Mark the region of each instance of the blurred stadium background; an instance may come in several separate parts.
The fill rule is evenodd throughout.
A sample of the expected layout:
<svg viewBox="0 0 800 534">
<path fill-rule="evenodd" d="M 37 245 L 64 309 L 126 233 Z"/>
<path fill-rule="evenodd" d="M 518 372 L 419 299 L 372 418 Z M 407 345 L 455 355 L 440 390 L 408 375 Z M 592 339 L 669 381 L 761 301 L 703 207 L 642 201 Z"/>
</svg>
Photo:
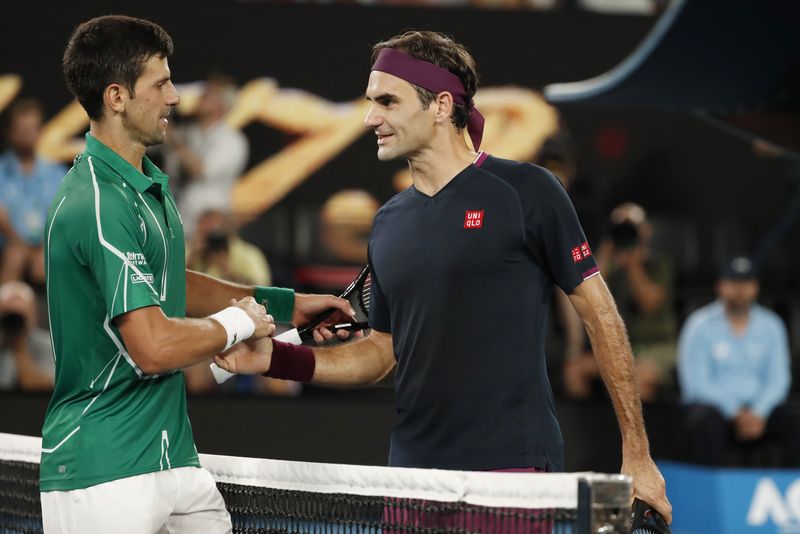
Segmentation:
<svg viewBox="0 0 800 534">
<path fill-rule="evenodd" d="M 680 325 L 691 312 L 714 299 L 714 281 L 725 257 L 761 254 L 761 303 L 780 314 L 789 332 L 794 375 L 800 373 L 800 237 L 800 158 L 798 9 L 792 2 L 718 1 L 602 0 L 459 0 L 335 2 L 197 1 L 150 2 L 83 0 L 75 3 L 12 2 L 0 6 L 0 112 L 19 98 L 36 98 L 45 105 L 45 124 L 37 148 L 42 156 L 68 164 L 80 150 L 88 121 L 63 84 L 60 61 L 69 34 L 79 22 L 101 14 L 119 13 L 152 19 L 169 31 L 177 47 L 170 67 L 183 99 L 176 124 L 189 124 L 209 76 L 227 75 L 238 87 L 225 122 L 244 133 L 250 146 L 246 166 L 233 187 L 229 207 L 241 238 L 257 246 L 268 260 L 273 284 L 308 291 L 340 291 L 365 262 L 369 227 L 376 208 L 410 183 L 402 161 L 383 165 L 375 159 L 374 140 L 363 126 L 365 89 L 371 44 L 407 28 L 448 32 L 471 49 L 483 80 L 476 101 L 488 120 L 484 149 L 497 156 L 545 163 L 564 180 L 594 249 L 608 236 L 609 212 L 623 201 L 644 206 L 653 229 L 652 247 L 669 257 L 675 269 L 670 305 Z M 201 452 L 295 460 L 385 465 L 393 413 L 391 383 L 362 391 L 331 391 L 306 387 L 270 388 L 244 380 L 223 390 L 199 381 L 188 402 L 196 440 Z M 800 470 L 759 471 L 771 465 L 769 447 L 731 451 L 731 465 L 749 469 L 732 487 L 725 472 L 675 466 L 668 492 L 676 507 L 676 532 L 800 532 Z M 609 401 L 601 394 L 575 400 L 562 388 L 561 371 L 565 354 L 564 329 L 554 310 L 549 345 L 550 371 L 566 443 L 568 469 L 613 472 L 619 468 L 618 432 Z M 671 463 L 687 460 L 678 388 L 664 387 L 644 409 L 655 458 Z M 0 432 L 39 435 L 49 394 L 11 385 L 0 394 Z M 708 487 L 730 487 L 736 496 L 718 494 L 706 516 L 720 516 L 703 527 L 681 526 L 681 503 L 695 501 L 690 477 L 708 477 Z M 761 524 L 744 517 L 766 476 L 774 478 L 776 503 L 766 505 Z M 611 71 L 613 75 L 577 86 L 551 85 L 586 80 Z M 794 379 L 790 399 L 799 400 L 800 380 Z"/>
</svg>

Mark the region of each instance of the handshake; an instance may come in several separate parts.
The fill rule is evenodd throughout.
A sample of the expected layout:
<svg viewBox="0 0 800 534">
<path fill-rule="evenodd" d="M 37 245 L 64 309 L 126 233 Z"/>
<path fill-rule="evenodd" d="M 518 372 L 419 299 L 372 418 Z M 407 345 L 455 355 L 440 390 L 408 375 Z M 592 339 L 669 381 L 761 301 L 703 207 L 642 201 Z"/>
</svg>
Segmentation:
<svg viewBox="0 0 800 534">
<path fill-rule="evenodd" d="M 266 308 L 250 296 L 240 300 L 232 299 L 229 307 L 209 317 L 216 321 L 226 330 L 227 342 L 221 353 L 215 356 L 211 368 L 215 380 L 221 384 L 237 373 L 262 374 L 269 369 L 272 350 L 271 337 L 275 334 L 276 327 L 273 316 L 268 314 Z"/>
<path fill-rule="evenodd" d="M 239 300 L 232 299 L 229 307 L 209 317 L 224 326 L 229 339 L 220 354 L 215 356 L 211 368 L 217 382 L 222 383 L 235 374 L 263 374 L 270 370 L 273 357 L 273 336 L 276 329 L 274 318 L 268 314 L 266 308 L 250 296 Z M 351 331 L 364 328 L 367 324 L 355 322 L 356 313 L 348 300 L 330 295 L 310 295 L 296 294 L 292 322 L 306 325 L 299 330 L 295 328 L 276 336 L 274 340 L 293 345 L 300 345 L 304 343 L 322 343 L 336 338 L 347 339 Z"/>
</svg>

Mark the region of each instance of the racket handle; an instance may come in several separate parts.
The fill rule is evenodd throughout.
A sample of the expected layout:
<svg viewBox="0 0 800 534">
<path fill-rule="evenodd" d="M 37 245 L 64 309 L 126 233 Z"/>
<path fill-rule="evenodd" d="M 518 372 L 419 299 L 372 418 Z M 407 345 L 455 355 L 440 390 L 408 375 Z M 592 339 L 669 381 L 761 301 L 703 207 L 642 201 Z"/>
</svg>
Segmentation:
<svg viewBox="0 0 800 534">
<path fill-rule="evenodd" d="M 302 344 L 302 340 L 299 335 L 297 329 L 292 329 L 274 337 L 275 340 L 298 345 Z M 235 373 L 232 373 L 221 368 L 212 362 L 210 368 L 215 380 L 218 384 L 222 384 L 235 375 Z"/>
</svg>

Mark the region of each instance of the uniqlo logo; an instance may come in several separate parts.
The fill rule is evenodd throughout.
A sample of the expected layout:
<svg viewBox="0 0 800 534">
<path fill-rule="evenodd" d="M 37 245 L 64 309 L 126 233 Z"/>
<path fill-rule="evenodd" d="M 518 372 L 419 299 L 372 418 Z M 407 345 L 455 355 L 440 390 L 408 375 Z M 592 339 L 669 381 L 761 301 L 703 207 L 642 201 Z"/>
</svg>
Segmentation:
<svg viewBox="0 0 800 534">
<path fill-rule="evenodd" d="M 483 222 L 484 210 L 466 210 L 464 225 L 464 229 L 477 229 L 482 227 Z"/>
<path fill-rule="evenodd" d="M 588 242 L 585 242 L 578 246 L 574 247 L 571 251 L 572 257 L 574 263 L 577 263 L 588 257 L 592 255 Z"/>
</svg>

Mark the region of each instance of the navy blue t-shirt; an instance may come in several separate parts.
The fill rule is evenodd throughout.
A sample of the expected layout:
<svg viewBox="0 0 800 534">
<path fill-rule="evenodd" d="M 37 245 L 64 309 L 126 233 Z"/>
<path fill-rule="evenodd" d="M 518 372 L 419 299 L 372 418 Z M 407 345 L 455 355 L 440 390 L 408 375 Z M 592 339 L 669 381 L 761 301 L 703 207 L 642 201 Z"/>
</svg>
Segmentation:
<svg viewBox="0 0 800 534">
<path fill-rule="evenodd" d="M 554 283 L 568 293 L 598 270 L 570 200 L 555 176 L 535 165 L 482 156 L 431 198 L 412 187 L 394 197 L 380 209 L 374 221 L 368 252 L 373 280 L 370 327 L 391 334 L 397 363 L 396 378 L 397 419 L 391 437 L 390 466 L 472 470 L 536 467 L 553 471 L 563 470 L 563 445 L 545 365 L 545 326 Z"/>
</svg>

